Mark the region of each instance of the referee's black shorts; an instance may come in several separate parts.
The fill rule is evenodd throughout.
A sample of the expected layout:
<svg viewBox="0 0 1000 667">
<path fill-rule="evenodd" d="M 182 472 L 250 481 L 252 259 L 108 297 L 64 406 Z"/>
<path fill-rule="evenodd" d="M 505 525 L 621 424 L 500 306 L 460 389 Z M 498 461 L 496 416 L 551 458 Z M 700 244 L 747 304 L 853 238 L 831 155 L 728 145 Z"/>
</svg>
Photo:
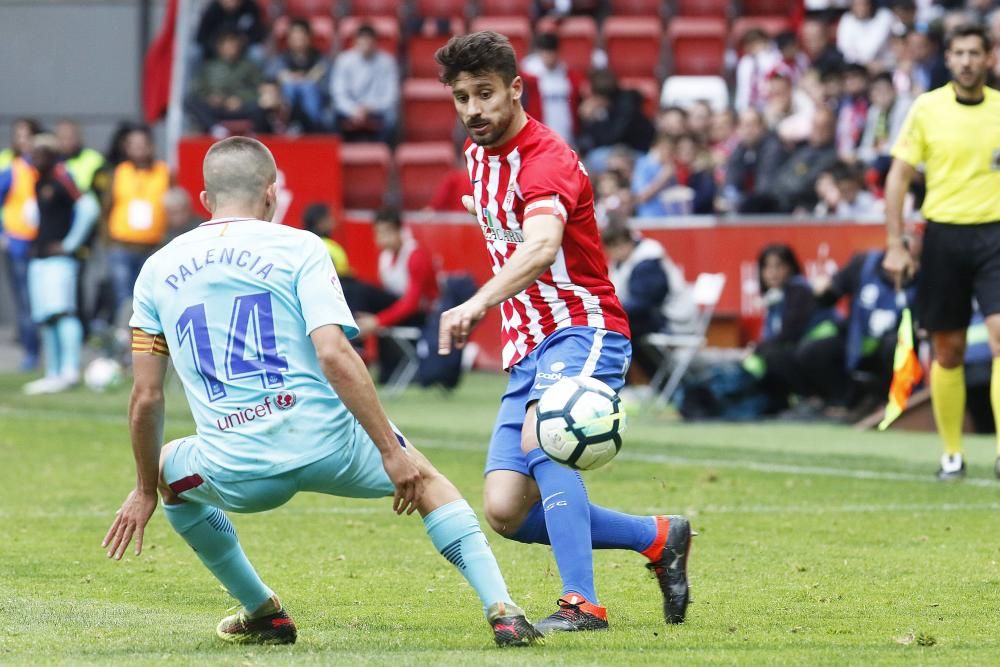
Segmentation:
<svg viewBox="0 0 1000 667">
<path fill-rule="evenodd" d="M 924 236 L 918 285 L 917 312 L 921 327 L 931 332 L 964 330 L 969 326 L 972 312 L 972 299 L 975 298 L 984 317 L 1000 313 L 1000 221 L 976 224 L 953 224 L 928 222 Z"/>
</svg>

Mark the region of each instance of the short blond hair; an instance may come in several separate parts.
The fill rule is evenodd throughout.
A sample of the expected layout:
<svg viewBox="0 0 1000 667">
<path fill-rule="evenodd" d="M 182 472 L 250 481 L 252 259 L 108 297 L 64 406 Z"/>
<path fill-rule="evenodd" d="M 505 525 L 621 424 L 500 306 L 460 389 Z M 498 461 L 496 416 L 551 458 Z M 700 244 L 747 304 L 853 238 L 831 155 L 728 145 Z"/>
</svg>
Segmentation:
<svg viewBox="0 0 1000 667">
<path fill-rule="evenodd" d="M 239 202 L 251 203 L 262 199 L 267 188 L 276 181 L 277 171 L 275 160 L 269 149 L 258 140 L 246 137 L 230 137 L 214 144 L 207 152 L 203 164 L 204 187 L 210 203 L 214 206 L 224 203 Z"/>
</svg>

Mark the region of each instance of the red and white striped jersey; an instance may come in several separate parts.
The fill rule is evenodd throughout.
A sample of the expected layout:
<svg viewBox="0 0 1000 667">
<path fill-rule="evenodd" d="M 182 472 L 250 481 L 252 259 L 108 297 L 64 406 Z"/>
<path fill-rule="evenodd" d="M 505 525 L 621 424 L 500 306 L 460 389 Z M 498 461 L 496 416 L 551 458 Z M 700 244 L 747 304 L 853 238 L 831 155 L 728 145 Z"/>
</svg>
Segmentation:
<svg viewBox="0 0 1000 667">
<path fill-rule="evenodd" d="M 541 209 L 553 210 L 566 221 L 561 247 L 552 266 L 529 287 L 501 305 L 502 317 L 501 341 L 503 366 L 508 369 L 526 356 L 547 336 L 559 329 L 571 326 L 587 326 L 629 335 L 628 321 L 608 276 L 607 264 L 596 222 L 593 193 L 589 177 L 577 156 L 559 136 L 529 115 L 527 125 L 512 139 L 500 147 L 486 148 L 467 141 L 465 151 L 479 222 L 485 238 L 494 274 L 498 273 L 523 240 L 522 231 L 526 210 Z"/>
</svg>

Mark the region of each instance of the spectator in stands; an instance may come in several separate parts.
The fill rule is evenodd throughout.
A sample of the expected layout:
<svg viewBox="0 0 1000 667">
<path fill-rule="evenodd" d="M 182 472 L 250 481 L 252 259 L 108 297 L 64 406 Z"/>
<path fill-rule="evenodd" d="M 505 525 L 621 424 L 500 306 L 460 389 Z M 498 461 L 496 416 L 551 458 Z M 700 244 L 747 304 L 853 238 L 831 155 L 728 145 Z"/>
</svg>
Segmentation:
<svg viewBox="0 0 1000 667">
<path fill-rule="evenodd" d="M 737 65 L 734 105 L 738 112 L 750 107 L 763 108 L 765 104 L 767 83 L 768 76 L 772 71 L 780 56 L 767 34 L 759 28 L 752 28 L 744 34 L 741 44 L 742 55 Z"/>
<path fill-rule="evenodd" d="M 796 86 L 811 64 L 809 57 L 801 50 L 796 34 L 792 31 L 783 31 L 776 36 L 774 43 L 779 57 L 773 68 L 784 73 L 791 81 Z"/>
<path fill-rule="evenodd" d="M 240 34 L 255 53 L 251 56 L 258 61 L 262 59 L 263 53 L 262 44 L 267 33 L 260 9 L 255 0 L 212 0 L 205 9 L 201 17 L 196 35 L 196 40 L 201 49 L 203 60 L 219 56 L 217 49 L 219 44 L 218 37 L 225 32 Z"/>
<path fill-rule="evenodd" d="M 375 241 L 380 251 L 378 262 L 380 286 L 374 286 L 359 280 L 342 280 L 346 300 L 355 315 L 361 338 L 378 334 L 383 329 L 396 326 L 423 326 L 438 294 L 438 284 L 431 253 L 416 241 L 403 226 L 398 211 L 387 209 L 377 213 L 374 223 Z M 389 336 L 378 336 L 379 380 L 383 384 L 388 381 L 402 358 L 402 352 Z"/>
<path fill-rule="evenodd" d="M 987 18 L 988 33 L 992 44 L 996 45 L 1000 44 L 1000 6 L 991 12 Z M 995 84 L 991 87 L 996 87 L 996 82 L 1000 81 L 1000 58 L 995 58 L 993 67 L 991 72 L 992 80 Z"/>
<path fill-rule="evenodd" d="M 765 195 L 771 191 L 772 183 L 780 167 L 787 155 L 783 145 L 774 133 L 768 129 L 760 112 L 751 108 L 741 112 L 738 130 L 739 141 L 727 164 L 723 197 L 728 211 L 752 212 L 744 209 L 744 203 L 751 197 Z"/>
<path fill-rule="evenodd" d="M 848 63 L 866 65 L 874 61 L 887 43 L 894 20 L 892 12 L 884 8 L 875 9 L 874 0 L 851 0 L 850 11 L 841 18 L 837 31 L 837 47 Z"/>
<path fill-rule="evenodd" d="M 650 151 L 637 162 L 632 181 L 632 190 L 636 204 L 636 216 L 641 217 L 662 217 L 667 216 L 712 213 L 714 206 L 715 186 L 710 157 L 691 135 L 685 135 L 676 140 L 662 134 Z"/>
<path fill-rule="evenodd" d="M 814 18 L 809 18 L 803 22 L 801 29 L 800 36 L 803 51 L 810 60 L 812 66 L 820 72 L 836 71 L 841 69 L 844 64 L 843 56 L 833 43 L 830 37 L 830 24 L 825 20 Z"/>
<path fill-rule="evenodd" d="M 879 218 L 884 214 L 884 207 L 882 202 L 866 189 L 862 169 L 855 164 L 838 161 L 822 172 L 817 179 L 815 188 L 818 202 L 813 212 L 817 217 L 834 217 L 847 220 L 869 220 Z"/>
<path fill-rule="evenodd" d="M 608 69 L 592 70 L 589 76 L 590 94 L 583 99 L 579 107 L 580 132 L 577 138 L 577 144 L 589 167 L 597 172 L 604 170 L 611 148 L 620 144 L 635 150 L 644 152 L 648 150 L 654 135 L 652 123 L 642 112 L 643 99 L 639 91 L 620 89 L 616 76 Z"/>
<path fill-rule="evenodd" d="M 904 34 L 915 29 L 917 24 L 917 8 L 915 0 L 890 0 L 887 4 L 893 15 L 893 22 L 891 30 L 895 34 Z"/>
<path fill-rule="evenodd" d="M 950 74 L 946 66 L 941 46 L 941 36 L 938 32 L 922 31 L 913 31 L 907 35 L 907 44 L 909 55 L 913 63 L 911 74 L 912 84 L 910 95 L 914 99 L 921 93 L 941 87 L 950 81 Z"/>
<path fill-rule="evenodd" d="M 603 230 L 602 239 L 609 263 L 609 275 L 622 306 L 628 316 L 634 348 L 633 362 L 645 377 L 646 381 L 655 374 L 662 356 L 653 348 L 642 343 L 643 336 L 656 332 L 685 333 L 690 331 L 696 315 L 696 308 L 688 285 L 680 268 L 669 258 L 663 245 L 655 240 L 643 237 L 622 224 L 612 224 Z"/>
<path fill-rule="evenodd" d="M 594 179 L 595 208 L 598 225 L 603 228 L 609 226 L 614 220 L 627 220 L 633 213 L 633 204 L 629 179 L 624 174 L 610 169 L 597 175 Z"/>
<path fill-rule="evenodd" d="M 881 73 L 872 80 L 870 92 L 871 104 L 869 108 L 860 145 L 857 152 L 858 159 L 865 164 L 877 167 L 881 171 L 887 171 L 890 160 L 889 152 L 896 139 L 911 104 L 910 98 L 896 93 L 892 75 L 888 73 Z"/>
<path fill-rule="evenodd" d="M 341 244 L 331 238 L 337 226 L 335 216 L 327 204 L 320 202 L 316 202 L 307 206 L 302 216 L 303 228 L 318 236 L 324 243 L 329 253 L 335 269 L 339 277 L 343 278 L 351 275 L 347 254 Z"/>
<path fill-rule="evenodd" d="M 108 266 L 114 292 L 113 311 L 118 318 L 123 307 L 130 304 L 134 283 L 145 260 L 161 243 L 166 231 L 166 216 L 164 198 L 171 185 L 171 174 L 166 163 L 155 158 L 152 132 L 147 126 L 136 126 L 126 135 L 124 141 L 125 160 L 115 168 L 107 198 L 108 222 L 107 236 L 110 243 L 107 256 Z"/>
<path fill-rule="evenodd" d="M 467 210 L 461 200 L 462 196 L 474 194 L 465 160 L 464 153 L 460 150 L 456 150 L 454 167 L 443 175 L 435 189 L 427 209 L 440 212 L 455 212 L 467 214 Z"/>
<path fill-rule="evenodd" d="M 83 330 L 79 316 L 78 288 L 79 272 L 75 254 L 89 236 L 100 210 L 97 201 L 91 193 L 81 194 L 60 159 L 56 138 L 52 135 L 40 134 L 35 136 L 32 152 L 32 161 L 38 175 L 35 187 L 38 209 L 38 235 L 32 242 L 28 279 L 32 317 L 39 329 L 45 361 L 45 376 L 24 386 L 24 392 L 31 395 L 53 393 L 66 390 L 79 383 Z"/>
<path fill-rule="evenodd" d="M 808 135 L 814 112 L 815 104 L 802 89 L 794 88 L 789 77 L 783 72 L 777 70 L 772 72 L 767 81 L 767 95 L 764 114 L 768 127 L 775 131 L 783 141 L 794 144 L 804 140 Z"/>
<path fill-rule="evenodd" d="M 708 144 L 710 140 L 710 135 L 713 116 L 713 112 L 710 104 L 704 100 L 697 100 L 691 104 L 687 111 L 687 132 L 684 134 L 691 134 L 700 144 Z"/>
<path fill-rule="evenodd" d="M 867 69 L 860 65 L 853 64 L 847 66 L 844 73 L 844 94 L 839 102 L 837 116 L 836 139 L 838 154 L 842 160 L 853 161 L 857 147 L 859 146 L 867 119 L 869 104 L 869 77 Z"/>
<path fill-rule="evenodd" d="M 96 176 L 104 166 L 106 160 L 98 151 L 84 146 L 81 128 L 74 120 L 64 119 L 58 122 L 55 127 L 55 135 L 60 156 L 79 190 L 84 193 L 90 191 L 94 185 Z"/>
<path fill-rule="evenodd" d="M 658 135 L 666 136 L 674 140 L 679 138 L 688 132 L 688 125 L 689 115 L 687 110 L 678 106 L 670 106 L 660 111 L 656 118 L 655 128 Z"/>
<path fill-rule="evenodd" d="M 37 205 L 35 193 L 37 174 L 31 163 L 31 156 L 34 137 L 41 132 L 41 125 L 34 119 L 21 118 L 14 121 L 11 127 L 11 146 L 0 155 L 0 247 L 5 252 L 9 283 L 12 291 L 18 341 L 25 352 L 19 368 L 23 371 L 33 370 L 38 364 L 39 346 L 37 330 L 31 317 L 28 283 L 28 273 L 31 245 L 37 234 Z"/>
<path fill-rule="evenodd" d="M 331 85 L 331 93 L 335 109 L 336 127 L 347 140 L 376 140 L 391 144 L 395 137 L 399 96 L 399 75 L 395 57 L 377 48 L 375 29 L 370 24 L 363 24 L 358 28 L 352 48 L 342 52 L 335 61 Z"/>
<path fill-rule="evenodd" d="M 295 135 L 313 132 L 322 131 L 323 127 L 304 111 L 303 107 L 297 103 L 291 103 L 283 96 L 283 89 L 276 80 L 263 80 L 258 87 L 257 107 L 259 111 L 254 117 L 254 131 L 259 133 Z"/>
<path fill-rule="evenodd" d="M 192 230 L 205 221 L 203 217 L 197 216 L 194 212 L 190 196 L 186 190 L 179 186 L 173 186 L 164 194 L 163 201 L 166 229 L 161 244 L 165 245 L 179 236 Z"/>
<path fill-rule="evenodd" d="M 222 123 L 241 120 L 246 129 L 261 126 L 260 110 L 257 104 L 258 86 L 262 78 L 260 68 L 244 56 L 244 38 L 237 32 L 226 29 L 218 34 L 216 41 L 218 56 L 202 64 L 195 78 L 193 89 L 186 99 L 186 108 L 202 131 L 209 132 L 217 138 L 223 138 L 231 132 Z"/>
<path fill-rule="evenodd" d="M 553 33 L 540 33 L 535 40 L 535 51 L 524 58 L 521 63 L 520 72 L 525 82 L 526 109 L 568 142 L 572 143 L 577 130 L 577 109 L 580 103 L 583 80 L 580 74 L 570 69 L 559 57 L 559 38 Z"/>
<path fill-rule="evenodd" d="M 287 40 L 287 50 L 276 56 L 270 67 L 269 76 L 278 81 L 284 98 L 291 107 L 299 107 L 307 115 L 313 126 L 319 127 L 323 126 L 324 108 L 324 92 L 327 88 L 330 65 L 329 60 L 313 47 L 313 35 L 308 19 L 295 19 L 290 22 Z"/>
<path fill-rule="evenodd" d="M 745 203 L 744 208 L 747 212 L 768 213 L 782 212 L 789 213 L 799 209 L 811 210 L 816 203 L 814 184 L 819 174 L 825 169 L 829 168 L 837 158 L 834 136 L 835 123 L 832 111 L 825 107 L 819 107 L 815 113 L 809 139 L 792 153 L 778 170 L 768 192 L 764 192 Z"/>
</svg>

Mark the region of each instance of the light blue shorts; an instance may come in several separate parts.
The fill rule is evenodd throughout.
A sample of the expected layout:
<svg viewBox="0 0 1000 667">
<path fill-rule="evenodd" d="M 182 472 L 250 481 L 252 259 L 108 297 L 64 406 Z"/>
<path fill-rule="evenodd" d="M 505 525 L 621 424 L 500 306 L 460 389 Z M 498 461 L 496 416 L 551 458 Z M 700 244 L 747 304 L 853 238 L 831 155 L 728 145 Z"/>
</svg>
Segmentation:
<svg viewBox="0 0 1000 667">
<path fill-rule="evenodd" d="M 78 262 L 70 257 L 59 256 L 46 258 L 29 260 L 28 277 L 29 300 L 32 319 L 37 323 L 44 323 L 58 315 L 77 313 L 77 303 Z"/>
<path fill-rule="evenodd" d="M 507 389 L 503 396 L 489 447 L 485 471 L 511 470 L 528 476 L 527 460 L 521 448 L 521 434 L 528 406 L 539 399 L 547 388 L 563 377 L 589 376 L 602 381 L 616 391 L 621 390 L 631 359 L 631 343 L 627 337 L 619 333 L 588 327 L 576 326 L 558 330 L 544 339 L 540 345 L 511 368 Z"/>
<path fill-rule="evenodd" d="M 374 498 L 390 496 L 394 493 L 394 486 L 383 468 L 381 455 L 367 433 L 356 423 L 353 442 L 312 463 L 269 477 L 236 481 L 220 480 L 213 478 L 210 466 L 206 465 L 201 454 L 198 437 L 191 436 L 175 440 L 164 463 L 163 477 L 172 490 L 187 501 L 207 504 L 228 511 L 240 513 L 255 513 L 279 507 L 301 491 L 356 498 Z M 401 446 L 406 447 L 405 439 L 396 431 Z"/>
</svg>

